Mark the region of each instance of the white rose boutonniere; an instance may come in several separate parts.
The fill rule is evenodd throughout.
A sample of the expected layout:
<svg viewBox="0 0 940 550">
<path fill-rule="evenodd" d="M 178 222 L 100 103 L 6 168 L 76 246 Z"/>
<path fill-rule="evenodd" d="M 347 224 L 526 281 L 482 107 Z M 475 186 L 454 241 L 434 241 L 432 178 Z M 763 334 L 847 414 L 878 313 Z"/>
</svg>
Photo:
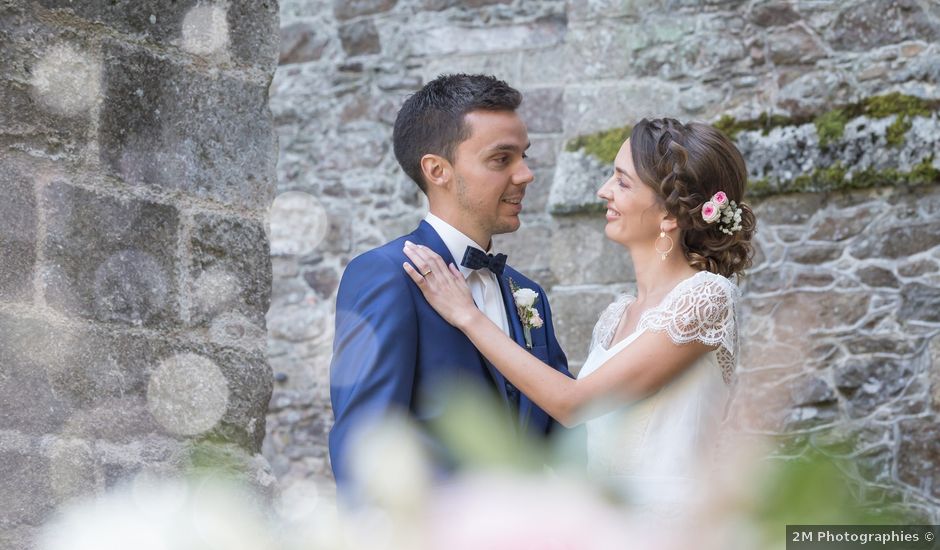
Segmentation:
<svg viewBox="0 0 940 550">
<path fill-rule="evenodd" d="M 512 279 L 509 279 L 510 286 L 517 309 L 524 331 L 525 344 L 528 349 L 532 348 L 531 328 L 542 328 L 543 321 L 534 305 L 539 293 L 531 289 L 518 287 Z"/>
</svg>

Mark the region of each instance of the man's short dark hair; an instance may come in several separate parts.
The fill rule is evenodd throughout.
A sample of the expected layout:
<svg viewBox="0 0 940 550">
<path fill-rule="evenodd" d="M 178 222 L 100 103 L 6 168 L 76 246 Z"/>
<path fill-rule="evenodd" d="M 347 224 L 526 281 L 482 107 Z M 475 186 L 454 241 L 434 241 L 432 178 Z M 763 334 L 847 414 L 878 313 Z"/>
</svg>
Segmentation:
<svg viewBox="0 0 940 550">
<path fill-rule="evenodd" d="M 465 121 L 465 115 L 476 110 L 503 111 L 515 111 L 522 101 L 521 93 L 503 81 L 488 75 L 451 74 L 439 76 L 407 99 L 402 106 L 396 118 L 393 134 L 394 154 L 403 169 L 425 193 L 428 186 L 423 177 L 420 161 L 425 154 L 436 154 L 454 163 L 454 154 L 458 144 L 470 137 L 470 127 Z"/>
</svg>

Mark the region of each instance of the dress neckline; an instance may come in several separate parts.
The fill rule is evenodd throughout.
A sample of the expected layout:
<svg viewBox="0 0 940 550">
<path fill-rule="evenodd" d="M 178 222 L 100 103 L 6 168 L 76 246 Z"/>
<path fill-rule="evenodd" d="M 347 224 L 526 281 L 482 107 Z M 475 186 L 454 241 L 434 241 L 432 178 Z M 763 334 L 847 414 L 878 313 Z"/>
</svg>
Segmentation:
<svg viewBox="0 0 940 550">
<path fill-rule="evenodd" d="M 656 305 L 648 308 L 641 314 L 633 331 L 615 343 L 611 343 L 606 347 L 601 343 L 598 345 L 606 352 L 608 352 L 625 341 L 629 340 L 639 333 L 640 333 L 643 326 L 643 321 L 653 312 L 661 309 L 668 304 L 670 298 L 678 289 L 702 274 L 711 272 L 704 270 L 700 270 L 694 274 L 680 281 L 671 289 L 666 294 Z M 615 335 L 626 313 L 635 301 L 636 297 L 629 294 L 625 294 L 627 301 L 623 311 L 620 313 L 620 317 L 611 338 Z"/>
</svg>

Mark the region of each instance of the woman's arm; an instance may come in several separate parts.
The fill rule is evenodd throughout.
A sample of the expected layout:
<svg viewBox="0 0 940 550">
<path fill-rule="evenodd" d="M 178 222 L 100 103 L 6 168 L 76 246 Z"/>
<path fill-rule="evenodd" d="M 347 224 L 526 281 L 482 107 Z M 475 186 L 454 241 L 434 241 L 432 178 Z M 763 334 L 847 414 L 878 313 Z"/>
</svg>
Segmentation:
<svg viewBox="0 0 940 550">
<path fill-rule="evenodd" d="M 639 399 L 658 389 L 715 347 L 695 342 L 678 346 L 664 333 L 646 333 L 610 359 L 603 368 L 582 379 L 572 379 L 543 363 L 510 338 L 475 306 L 464 278 L 453 264 L 446 266 L 440 256 L 425 247 L 406 245 L 405 252 L 419 270 L 406 263 L 402 266 L 422 291 L 431 306 L 449 322 L 464 332 L 482 354 L 513 384 L 541 408 L 567 428 L 582 422 L 581 413 L 588 405 L 592 405 L 591 413 L 599 413 L 593 407 L 612 402 L 622 405 L 625 400 Z M 421 276 L 431 270 L 430 276 Z"/>
</svg>

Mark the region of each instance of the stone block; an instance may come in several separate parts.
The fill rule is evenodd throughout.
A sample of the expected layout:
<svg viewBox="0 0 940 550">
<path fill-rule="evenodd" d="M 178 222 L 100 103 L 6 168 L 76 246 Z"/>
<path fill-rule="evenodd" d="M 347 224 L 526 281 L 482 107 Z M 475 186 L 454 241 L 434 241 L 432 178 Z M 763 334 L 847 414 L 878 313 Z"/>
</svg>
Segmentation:
<svg viewBox="0 0 940 550">
<path fill-rule="evenodd" d="M 836 395 L 834 391 L 824 379 L 812 376 L 790 383 L 790 401 L 793 406 L 800 406 L 826 404 L 833 403 L 837 401 Z"/>
<path fill-rule="evenodd" d="M 559 220 L 558 226 L 553 229 L 551 243 L 551 269 L 555 279 L 564 285 L 599 284 L 625 284 L 634 280 L 633 266 L 628 251 L 621 245 L 615 243 L 606 238 L 605 233 L 606 220 L 599 214 L 593 217 L 564 218 Z"/>
<path fill-rule="evenodd" d="M 336 18 L 340 20 L 345 20 L 360 16 L 374 14 L 388 11 L 395 7 L 397 0 L 334 0 L 333 5 L 333 11 Z"/>
<path fill-rule="evenodd" d="M 430 11 L 439 11 L 453 7 L 472 8 L 476 8 L 498 4 L 511 4 L 513 0 L 424 0 L 420 8 Z"/>
<path fill-rule="evenodd" d="M 301 21 L 280 28 L 280 50 L 278 64 L 283 65 L 315 61 L 321 58 L 329 43 L 329 37 L 321 26 L 310 22 Z"/>
<path fill-rule="evenodd" d="M 564 127 L 566 136 L 577 136 L 620 127 L 634 123 L 645 117 L 675 116 L 682 111 L 679 105 L 680 91 L 677 84 L 663 82 L 658 79 L 632 79 L 628 81 L 609 84 L 597 84 L 568 89 L 565 96 L 565 120 Z"/>
<path fill-rule="evenodd" d="M 17 526 L 5 526 L 0 532 L 0 547 L 11 550 L 27 550 L 35 547 L 35 542 L 42 532 L 42 528 L 25 525 Z"/>
<path fill-rule="evenodd" d="M 940 463 L 940 429 L 935 422 L 926 417 L 901 420 L 898 424 L 900 435 L 900 443 L 898 451 L 897 473 L 899 481 L 919 490 L 927 489 L 932 497 L 940 499 L 940 471 L 935 466 Z"/>
<path fill-rule="evenodd" d="M 618 293 L 609 289 L 586 290 L 555 287 L 549 294 L 555 332 L 561 346 L 566 354 L 570 364 L 580 365 L 587 358 L 594 326 L 602 313 L 615 299 Z M 578 369 L 571 369 L 573 374 Z"/>
<path fill-rule="evenodd" d="M 777 196 L 761 202 L 754 209 L 755 215 L 761 224 L 774 225 L 784 224 L 789 225 L 802 225 L 806 223 L 818 212 L 824 207 L 824 197 L 819 194 L 811 193 L 804 194 Z M 822 228 L 833 225 L 831 219 L 821 215 L 819 224 Z M 822 235 L 814 238 L 826 241 L 829 235 Z"/>
<path fill-rule="evenodd" d="M 526 216 L 533 214 L 541 215 L 547 213 L 548 201 L 552 187 L 553 175 L 554 170 L 550 168 L 533 168 L 534 181 L 527 186 L 522 213 Z"/>
<path fill-rule="evenodd" d="M 472 74 L 479 73 L 492 75 L 507 82 L 511 85 L 519 81 L 519 74 L 521 61 L 519 51 L 472 54 L 450 57 L 439 57 L 433 56 L 422 62 L 417 69 L 423 83 L 429 82 L 442 74 L 463 73 Z"/>
<path fill-rule="evenodd" d="M 55 112 L 46 108 L 32 98 L 30 87 L 20 83 L 4 79 L 0 81 L 0 105 L 3 105 L 4 116 L 0 129 L 0 139 L 4 144 L 50 158 L 79 155 L 83 151 L 90 126 L 90 120 L 82 113 L 72 116 Z"/>
<path fill-rule="evenodd" d="M 604 202 L 597 197 L 597 191 L 610 176 L 612 163 L 607 165 L 593 156 L 580 151 L 562 151 L 557 158 L 557 165 L 555 169 L 548 198 L 548 209 L 552 214 L 561 215 L 584 213 L 598 213 L 605 210 Z"/>
<path fill-rule="evenodd" d="M 835 260 L 842 256 L 844 250 L 841 246 L 835 245 L 798 245 L 789 247 L 788 252 L 789 259 L 798 263 L 815 265 L 822 264 Z M 797 236 L 800 236 L 802 232 L 797 229 Z"/>
<path fill-rule="evenodd" d="M 777 304 L 777 308 L 770 314 L 781 337 L 805 338 L 808 333 L 821 330 L 843 330 L 860 321 L 868 311 L 870 295 L 863 293 L 836 293 L 792 292 L 772 298 L 751 298 L 752 308 L 768 302 Z"/>
<path fill-rule="evenodd" d="M 564 130 L 563 123 L 564 105 L 563 107 L 564 92 L 563 88 L 540 88 L 522 90 L 523 100 L 519 110 L 519 115 L 525 123 L 529 133 L 559 133 Z"/>
<path fill-rule="evenodd" d="M 891 227 L 868 232 L 857 240 L 849 249 L 851 255 L 860 259 L 878 258 L 891 259 L 898 259 L 905 258 L 930 249 L 940 245 L 940 222 L 930 222 Z"/>
<path fill-rule="evenodd" d="M 749 16 L 750 20 L 755 24 L 762 27 L 779 27 L 786 26 L 800 20 L 800 16 L 790 5 L 772 0 L 767 0 L 754 5 L 751 9 Z"/>
<path fill-rule="evenodd" d="M 57 503 L 57 499 L 51 484 L 51 468 L 48 458 L 32 453 L 21 452 L 16 450 L 0 449 L 0 479 L 4 480 L 0 498 L 0 526 L 5 530 L 12 527 L 25 524 L 33 526 L 39 526 L 49 519 Z"/>
<path fill-rule="evenodd" d="M 594 20 L 598 19 L 602 21 L 632 15 L 648 10 L 654 9 L 660 5 L 652 0 L 641 0 L 626 2 L 622 0 L 580 0 L 582 1 L 565 2 L 567 16 L 570 21 Z"/>
<path fill-rule="evenodd" d="M 37 216 L 33 180 L 28 170 L 18 163 L 7 162 L 4 158 L 3 163 L 5 169 L 0 172 L 0 187 L 3 191 L 3 199 L 0 203 L 0 301 L 32 301 L 34 266 L 36 260 Z"/>
<path fill-rule="evenodd" d="M 866 0 L 847 7 L 841 11 L 835 21 L 823 30 L 823 36 L 834 49 L 855 52 L 866 51 L 889 44 L 894 44 L 910 40 L 923 40 L 929 43 L 940 40 L 940 28 L 934 19 L 928 17 L 921 5 L 913 0 L 893 0 L 886 2 L 879 0 Z"/>
<path fill-rule="evenodd" d="M 348 56 L 352 56 L 381 53 L 381 46 L 378 32 L 373 21 L 366 19 L 343 25 L 339 29 L 339 34 L 343 48 Z"/>
<path fill-rule="evenodd" d="M 415 34 L 412 41 L 412 51 L 415 56 L 429 57 L 470 54 L 475 55 L 524 49 L 534 49 L 545 48 L 563 43 L 567 26 L 563 17 L 551 16 L 530 23 L 495 26 L 472 27 L 460 25 L 436 25 Z"/>
<path fill-rule="evenodd" d="M 111 174 L 132 184 L 185 193 L 226 204 L 253 208 L 273 201 L 276 143 L 269 110 L 266 84 L 252 83 L 221 76 L 210 76 L 193 71 L 147 51 L 111 44 L 106 47 L 105 101 L 99 119 L 100 154 L 101 162 Z"/>
<path fill-rule="evenodd" d="M 53 382 L 47 375 L 46 366 L 56 355 L 68 353 L 62 344 L 67 340 L 49 326 L 39 322 L 0 314 L 0 361 L 4 374 L 0 379 L 0 419 L 5 429 L 38 434 L 57 432 L 68 419 L 72 405 L 67 396 L 57 392 Z"/>
<path fill-rule="evenodd" d="M 901 395 L 915 374 L 912 366 L 905 362 L 899 362 L 876 359 L 866 361 L 858 360 L 850 361 L 833 369 L 833 383 L 844 398 L 849 415 L 853 418 L 865 417 L 878 409 L 891 403 Z"/>
<path fill-rule="evenodd" d="M 533 216 L 528 216 L 523 222 L 519 230 L 515 232 L 494 237 L 494 246 L 498 252 L 507 254 L 509 264 L 544 287 L 551 287 L 555 282 L 550 268 L 551 258 L 551 251 L 552 229 L 550 224 L 530 221 Z"/>
<path fill-rule="evenodd" d="M 255 453 L 260 451 L 265 433 L 266 410 L 273 390 L 273 377 L 271 369 L 263 354 L 246 354 L 233 350 L 226 350 L 213 355 L 213 359 L 218 365 L 225 378 L 228 389 L 228 405 L 220 421 L 208 435 L 215 436 Z"/>
<path fill-rule="evenodd" d="M 927 353 L 927 361 L 930 366 L 928 374 L 931 396 L 931 402 L 934 409 L 940 411 L 940 335 L 931 338 L 929 342 Z"/>
<path fill-rule="evenodd" d="M 196 0 L 156 0 L 149 2 L 130 0 L 118 0 L 106 2 L 75 2 L 68 0 L 40 0 L 39 4 L 52 11 L 68 13 L 84 20 L 100 24 L 128 35 L 164 46 L 176 46 L 191 53 L 202 53 L 205 46 L 190 47 L 195 43 L 208 41 L 222 51 L 227 52 L 240 64 L 252 65 L 265 70 L 272 70 L 278 54 L 278 14 L 276 2 L 257 2 L 253 0 L 231 0 L 222 7 L 208 6 Z"/>
<path fill-rule="evenodd" d="M 264 317 L 270 303 L 272 273 L 269 246 L 264 228 L 256 222 L 207 214 L 199 214 L 194 219 L 194 227 L 191 234 L 192 258 L 190 268 L 191 324 L 209 324 L 219 315 L 230 312 L 240 313 L 259 326 L 264 327 Z"/>
<path fill-rule="evenodd" d="M 537 172 L 540 169 L 546 169 L 545 175 L 542 179 L 536 178 L 536 182 L 541 182 L 545 187 L 550 186 L 552 179 L 552 171 L 556 164 L 556 159 L 559 153 L 563 150 L 564 146 L 563 140 L 559 137 L 547 136 L 530 136 L 531 147 L 527 152 L 528 157 L 527 161 L 530 168 Z"/>
<path fill-rule="evenodd" d="M 321 298 L 327 298 L 331 297 L 337 288 L 339 283 L 339 276 L 336 269 L 328 267 L 324 267 L 304 272 L 303 278 L 313 290 L 314 289 Z"/>
<path fill-rule="evenodd" d="M 815 37 L 802 27 L 795 26 L 784 29 L 774 30 L 767 35 L 766 39 L 770 60 L 779 65 L 788 65 L 811 64 L 827 54 L 817 42 Z"/>
<path fill-rule="evenodd" d="M 648 46 L 651 39 L 645 25 L 625 22 L 619 19 L 605 19 L 586 23 L 572 23 L 569 27 L 564 54 L 556 59 L 555 63 L 562 64 L 566 69 L 567 76 L 566 81 L 572 83 L 582 83 L 600 79 L 622 79 L 635 71 L 636 52 Z M 609 52 L 609 55 L 597 55 L 599 52 Z"/>
<path fill-rule="evenodd" d="M 869 286 L 876 287 L 898 288 L 899 284 L 897 277 L 891 271 L 875 266 L 869 266 L 856 271 L 856 275 L 860 281 Z"/>
<path fill-rule="evenodd" d="M 171 326 L 178 320 L 176 265 L 175 251 L 177 245 L 178 215 L 174 207 L 138 200 L 120 200 L 75 187 L 61 181 L 54 181 L 45 188 L 42 199 L 46 214 L 47 224 L 42 271 L 45 298 L 48 304 L 65 313 L 98 320 L 136 326 Z"/>
<path fill-rule="evenodd" d="M 570 46 L 567 43 L 525 52 L 524 62 L 518 64 L 518 76 L 510 81 L 512 83 L 517 82 L 521 86 L 563 85 L 572 81 L 571 77 L 567 51 Z"/>
<path fill-rule="evenodd" d="M 901 291 L 902 297 L 902 305 L 898 314 L 898 319 L 902 321 L 917 321 L 935 323 L 940 323 L 940 289 L 935 286 L 918 283 L 913 283 L 904 286 Z"/>
<path fill-rule="evenodd" d="M 938 271 L 938 266 L 934 261 L 928 260 L 916 260 L 903 263 L 897 268 L 897 273 L 904 277 L 912 278 L 926 275 L 934 273 Z"/>
</svg>

